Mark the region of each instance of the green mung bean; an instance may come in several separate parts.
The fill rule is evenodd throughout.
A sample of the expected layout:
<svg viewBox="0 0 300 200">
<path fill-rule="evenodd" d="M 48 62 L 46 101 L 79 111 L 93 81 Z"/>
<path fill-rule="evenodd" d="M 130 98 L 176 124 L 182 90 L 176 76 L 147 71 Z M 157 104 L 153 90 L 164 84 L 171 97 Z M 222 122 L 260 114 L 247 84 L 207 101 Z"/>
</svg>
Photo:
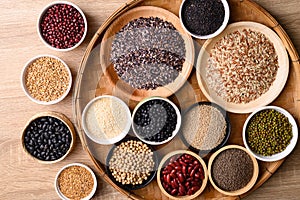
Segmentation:
<svg viewBox="0 0 300 200">
<path fill-rule="evenodd" d="M 254 115 L 251 120 L 250 120 L 246 130 L 247 142 L 251 150 L 255 152 L 264 156 L 270 156 L 284 151 L 289 144 L 293 136 L 292 130 L 292 126 L 287 117 L 283 114 L 277 111 L 272 109 L 263 110 Z"/>
</svg>

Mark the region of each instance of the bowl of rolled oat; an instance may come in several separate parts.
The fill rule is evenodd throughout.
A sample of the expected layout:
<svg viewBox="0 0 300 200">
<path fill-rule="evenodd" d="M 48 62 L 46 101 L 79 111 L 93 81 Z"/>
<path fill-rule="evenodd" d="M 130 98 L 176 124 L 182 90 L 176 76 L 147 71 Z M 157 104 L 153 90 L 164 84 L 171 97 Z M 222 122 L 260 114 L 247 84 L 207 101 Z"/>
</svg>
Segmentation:
<svg viewBox="0 0 300 200">
<path fill-rule="evenodd" d="M 249 113 L 260 107 L 267 105 L 276 99 L 283 89 L 287 80 L 289 72 L 289 59 L 285 48 L 281 40 L 275 32 L 265 25 L 254 22 L 243 21 L 231 24 L 218 36 L 205 42 L 199 54 L 197 62 L 197 77 L 198 83 L 203 93 L 209 101 L 214 102 L 220 105 L 226 110 L 235 113 Z"/>
<path fill-rule="evenodd" d="M 71 88 L 72 84 L 72 75 L 70 70 L 66 63 L 61 59 L 55 56 L 51 55 L 39 55 L 29 60 L 25 65 L 22 72 L 21 79 L 21 83 L 23 90 L 28 98 L 34 102 L 40 104 L 44 105 L 48 105 L 55 104 L 63 100 L 68 94 Z"/>
</svg>

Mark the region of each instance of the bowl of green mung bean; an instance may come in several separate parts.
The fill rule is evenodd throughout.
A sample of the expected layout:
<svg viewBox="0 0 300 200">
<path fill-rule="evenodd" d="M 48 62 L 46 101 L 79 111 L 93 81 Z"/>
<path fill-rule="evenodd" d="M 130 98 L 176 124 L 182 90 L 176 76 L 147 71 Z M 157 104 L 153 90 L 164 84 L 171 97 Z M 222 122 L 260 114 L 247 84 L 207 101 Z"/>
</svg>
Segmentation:
<svg viewBox="0 0 300 200">
<path fill-rule="evenodd" d="M 249 116 L 246 120 L 243 127 L 243 141 L 246 148 L 251 152 L 253 156 L 260 160 L 270 162 L 277 161 L 284 158 L 291 153 L 296 145 L 298 138 L 298 130 L 296 122 L 292 115 L 287 111 L 281 107 L 273 106 L 266 106 L 258 109 L 251 114 Z"/>
</svg>

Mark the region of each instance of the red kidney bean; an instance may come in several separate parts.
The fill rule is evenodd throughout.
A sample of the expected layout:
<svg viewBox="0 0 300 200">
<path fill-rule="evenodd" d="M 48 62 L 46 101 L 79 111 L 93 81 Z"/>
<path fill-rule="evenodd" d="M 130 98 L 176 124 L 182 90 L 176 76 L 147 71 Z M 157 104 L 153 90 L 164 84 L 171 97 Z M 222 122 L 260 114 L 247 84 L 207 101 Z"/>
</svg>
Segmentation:
<svg viewBox="0 0 300 200">
<path fill-rule="evenodd" d="M 163 182 L 163 186 L 168 193 L 174 196 L 178 196 L 191 195 L 195 193 L 200 188 L 202 184 L 202 180 L 204 177 L 202 168 L 200 162 L 190 155 L 184 154 L 186 155 L 172 157 L 167 165 L 162 172 L 162 176 L 161 181 Z"/>
</svg>

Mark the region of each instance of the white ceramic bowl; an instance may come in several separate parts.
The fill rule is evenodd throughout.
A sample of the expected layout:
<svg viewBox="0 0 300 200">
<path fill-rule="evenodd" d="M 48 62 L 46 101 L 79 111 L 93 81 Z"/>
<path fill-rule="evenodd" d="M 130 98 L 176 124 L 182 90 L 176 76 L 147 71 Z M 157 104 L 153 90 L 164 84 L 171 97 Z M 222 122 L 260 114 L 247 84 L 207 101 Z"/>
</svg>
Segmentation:
<svg viewBox="0 0 300 200">
<path fill-rule="evenodd" d="M 59 197 L 63 200 L 70 200 L 70 199 L 63 195 L 64 194 L 60 191 L 58 183 L 58 178 L 62 171 L 69 167 L 75 166 L 79 166 L 84 168 L 88 170 L 92 176 L 93 180 L 94 183 L 93 188 L 90 194 L 81 200 L 88 200 L 92 198 L 96 191 L 97 187 L 97 179 L 93 171 L 87 166 L 83 164 L 79 163 L 71 163 L 73 164 L 69 164 L 61 168 L 58 172 L 55 178 L 55 181 L 54 186 L 57 193 Z"/>
<path fill-rule="evenodd" d="M 73 3 L 66 1 L 54 1 L 45 6 L 40 14 L 38 18 L 37 25 L 37 30 L 40 40 L 49 48 L 56 51 L 70 51 L 78 47 L 84 40 L 87 34 L 87 29 L 88 27 L 87 20 L 83 12 L 78 6 Z M 81 15 L 84 21 L 84 26 L 85 28 L 84 33 L 82 37 L 79 42 L 75 45 L 69 48 L 62 49 L 53 47 L 43 38 L 40 28 L 40 24 L 43 16 L 49 8 L 57 4 L 65 4 L 70 5 L 76 9 Z"/>
<path fill-rule="evenodd" d="M 181 124 L 182 119 L 181 118 L 181 114 L 178 108 L 173 102 L 166 98 L 160 97 L 149 97 L 142 100 L 142 101 L 138 103 L 136 107 L 134 109 L 132 116 L 132 128 L 135 135 L 142 141 L 148 144 L 153 145 L 160 145 L 168 142 L 174 138 L 179 131 Z M 152 100 L 163 100 L 167 102 L 175 109 L 177 117 L 177 121 L 175 130 L 173 131 L 172 136 L 165 140 L 161 142 L 155 142 L 146 140 L 141 137 L 137 132 L 134 125 L 134 118 L 137 111 L 143 104 Z"/>
<path fill-rule="evenodd" d="M 131 114 L 128 106 L 120 99 L 114 96 L 106 95 L 101 95 L 103 96 L 99 96 L 91 100 L 85 107 L 83 111 L 82 118 L 82 123 L 83 129 L 87 136 L 93 141 L 99 144 L 107 145 L 116 143 L 123 139 L 127 134 L 129 132 L 131 125 Z M 116 137 L 110 138 L 106 138 L 102 137 L 102 138 L 95 136 L 96 135 L 91 132 L 95 130 L 89 130 L 88 126 L 86 121 L 88 112 L 92 105 L 97 101 L 104 98 L 108 98 L 121 104 L 121 105 L 126 111 L 126 116 L 127 120 L 125 128 L 123 129 L 121 133 L 119 133 Z"/>
<path fill-rule="evenodd" d="M 224 19 L 222 24 L 214 33 L 207 35 L 197 35 L 189 31 L 185 25 L 184 24 L 182 18 L 182 9 L 185 2 L 190 0 L 183 0 L 180 7 L 179 14 L 181 24 L 184 30 L 192 36 L 199 39 L 207 39 L 212 38 L 220 34 L 226 27 L 228 23 L 230 14 L 229 6 L 227 0 L 221 0 L 224 7 L 225 13 Z"/>
<path fill-rule="evenodd" d="M 46 54 L 44 55 L 39 55 L 35 57 L 34 57 L 27 62 L 23 68 L 21 76 L 21 85 L 24 92 L 29 99 L 34 102 L 38 104 L 45 105 L 50 105 L 55 104 L 63 100 L 68 94 L 71 88 L 72 84 L 72 75 L 70 70 L 67 64 L 61 59 L 55 56 Z M 38 100 L 31 96 L 31 95 L 27 89 L 25 81 L 26 81 L 25 78 L 27 69 L 33 62 L 42 57 L 50 57 L 59 60 L 64 65 L 66 70 L 67 70 L 69 77 L 69 84 L 66 91 L 65 92 L 61 97 L 51 101 L 42 101 Z"/>
<path fill-rule="evenodd" d="M 284 158 L 291 153 L 294 148 L 296 145 L 298 138 L 298 130 L 296 122 L 292 115 L 289 112 L 282 108 L 275 106 L 266 106 L 255 110 L 254 112 L 249 115 L 244 124 L 243 129 L 243 141 L 245 146 L 250 153 L 258 159 L 262 161 L 271 162 L 280 160 Z M 247 142 L 246 134 L 246 130 L 249 122 L 252 117 L 257 113 L 260 111 L 265 110 L 269 110 L 267 109 L 272 109 L 277 111 L 285 115 L 288 119 L 292 126 L 292 130 L 293 136 L 291 140 L 289 145 L 287 146 L 285 150 L 279 153 L 275 154 L 271 156 L 263 156 L 253 151 L 252 151 Z"/>
</svg>

